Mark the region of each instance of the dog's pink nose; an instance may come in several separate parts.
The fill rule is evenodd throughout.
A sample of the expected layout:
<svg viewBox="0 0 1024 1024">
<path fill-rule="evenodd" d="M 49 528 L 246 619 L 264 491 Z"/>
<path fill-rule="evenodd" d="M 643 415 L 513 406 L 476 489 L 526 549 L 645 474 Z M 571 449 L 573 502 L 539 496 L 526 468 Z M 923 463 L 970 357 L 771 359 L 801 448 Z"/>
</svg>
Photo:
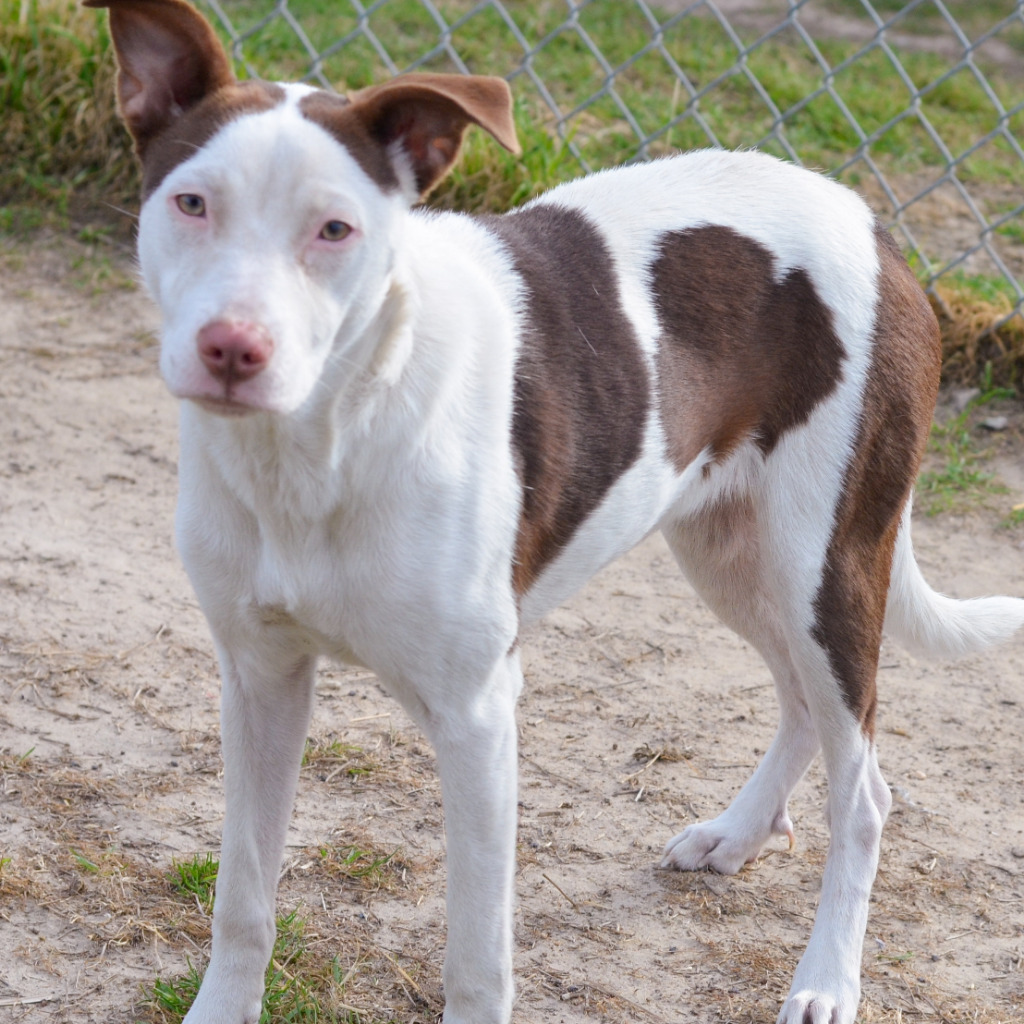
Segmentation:
<svg viewBox="0 0 1024 1024">
<path fill-rule="evenodd" d="M 267 330 L 260 325 L 244 321 L 228 320 L 218 320 L 205 325 L 198 333 L 198 349 L 201 360 L 212 376 L 227 383 L 245 381 L 257 375 L 268 365 L 273 349 L 273 341 Z"/>
</svg>

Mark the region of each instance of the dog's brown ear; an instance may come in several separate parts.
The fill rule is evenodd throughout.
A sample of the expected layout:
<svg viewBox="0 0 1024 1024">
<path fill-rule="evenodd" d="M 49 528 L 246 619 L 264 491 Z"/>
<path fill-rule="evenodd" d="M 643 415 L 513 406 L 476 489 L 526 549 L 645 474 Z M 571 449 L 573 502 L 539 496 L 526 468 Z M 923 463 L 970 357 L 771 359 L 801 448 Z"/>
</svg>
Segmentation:
<svg viewBox="0 0 1024 1024">
<path fill-rule="evenodd" d="M 110 28 L 119 67 L 117 85 L 119 110 L 135 141 L 137 151 L 141 158 L 148 142 L 171 122 L 210 93 L 235 81 L 229 58 L 208 22 L 184 0 L 83 0 L 84 6 L 109 9 Z"/>
<path fill-rule="evenodd" d="M 507 83 L 502 78 L 443 74 L 408 74 L 351 95 L 352 110 L 364 123 L 374 139 L 385 148 L 399 142 L 411 162 L 418 194 L 422 197 L 439 181 L 455 162 L 466 126 L 473 123 L 488 131 L 500 144 L 513 153 L 520 153 L 512 115 L 512 97 Z"/>
</svg>

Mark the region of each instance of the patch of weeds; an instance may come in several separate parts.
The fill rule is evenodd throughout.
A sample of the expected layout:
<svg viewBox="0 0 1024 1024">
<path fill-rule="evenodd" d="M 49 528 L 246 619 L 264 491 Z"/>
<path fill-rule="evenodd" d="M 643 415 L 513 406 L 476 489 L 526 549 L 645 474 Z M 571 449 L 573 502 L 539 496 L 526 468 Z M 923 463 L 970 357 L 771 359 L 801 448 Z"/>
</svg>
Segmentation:
<svg viewBox="0 0 1024 1024">
<path fill-rule="evenodd" d="M 308 739 L 302 761 L 302 769 L 320 772 L 320 781 L 331 782 L 340 775 L 352 778 L 371 775 L 382 770 L 383 765 L 373 752 L 358 745 L 338 740 L 315 741 Z"/>
<path fill-rule="evenodd" d="M 1004 237 L 1017 244 L 1024 244 L 1024 225 L 1016 220 L 1011 220 L 1001 225 L 996 229 L 996 233 Z"/>
<path fill-rule="evenodd" d="M 197 854 L 189 861 L 173 861 L 171 872 L 166 876 L 174 892 L 198 903 L 199 907 L 208 915 L 212 910 L 215 884 L 219 867 L 219 863 L 210 852 L 204 856 Z"/>
<path fill-rule="evenodd" d="M 1008 515 L 1004 518 L 1000 524 L 1001 528 L 1012 530 L 1021 527 L 1024 523 L 1024 502 L 1013 507 Z"/>
<path fill-rule="evenodd" d="M 33 203 L 23 203 L 13 202 L 0 207 L 0 234 L 22 238 L 35 232 L 47 225 L 54 222 L 49 210 Z"/>
<path fill-rule="evenodd" d="M 1013 399 L 1017 397 L 1017 391 L 1015 387 L 1001 386 L 997 385 L 994 378 L 993 364 L 989 361 L 985 363 L 982 369 L 979 381 L 980 394 L 976 399 L 974 404 L 981 406 L 987 405 L 994 401 Z"/>
<path fill-rule="evenodd" d="M 109 241 L 112 232 L 109 226 L 86 225 L 78 230 L 77 235 L 78 240 L 86 244 L 91 245 L 101 242 Z"/>
<path fill-rule="evenodd" d="M 113 290 L 135 291 L 138 286 L 133 278 L 114 267 L 109 257 L 98 251 L 96 246 L 92 245 L 85 252 L 75 255 L 71 261 L 72 274 L 69 279 L 76 288 L 92 297 L 109 293 Z"/>
<path fill-rule="evenodd" d="M 312 767 L 323 764 L 334 764 L 340 762 L 345 762 L 364 753 L 363 747 L 353 744 L 349 744 L 339 740 L 318 741 L 311 739 L 307 739 L 301 763 L 303 768 Z"/>
<path fill-rule="evenodd" d="M 896 952 L 880 951 L 876 955 L 876 960 L 891 965 L 902 965 L 912 963 L 916 954 L 912 951 Z"/>
<path fill-rule="evenodd" d="M 323 846 L 318 848 L 319 866 L 332 876 L 345 878 L 375 889 L 384 887 L 389 875 L 393 873 L 396 866 L 393 862 L 398 851 L 384 854 L 364 849 L 357 845 L 348 845 L 339 847 Z"/>
<path fill-rule="evenodd" d="M 0 106 L 4 111 L 4 159 L 0 168 L 0 195 L 43 208 L 41 215 L 46 223 L 67 222 L 69 204 L 73 197 L 101 196 L 108 201 L 132 202 L 137 191 L 138 174 L 128 137 L 116 116 L 114 94 L 115 66 L 105 12 L 87 10 L 67 0 L 0 0 Z M 24 213 L 17 210 L 4 226 L 8 230 L 25 230 Z"/>
<path fill-rule="evenodd" d="M 69 848 L 69 852 L 79 869 L 88 874 L 98 874 L 100 870 L 98 865 L 83 854 L 73 848 Z"/>
<path fill-rule="evenodd" d="M 375 1022 L 343 1003 L 344 990 L 353 972 L 345 973 L 337 959 L 332 960 L 327 970 L 318 970 L 307 962 L 309 946 L 306 935 L 306 921 L 294 912 L 278 918 L 275 945 L 266 973 L 260 1024 L 386 1024 L 382 1021 Z M 145 993 L 148 1020 L 154 1024 L 179 1024 L 192 1005 L 200 988 L 202 977 L 196 965 L 190 960 L 185 974 L 171 980 L 157 979 Z"/>
<path fill-rule="evenodd" d="M 169 981 L 157 978 L 152 989 L 146 992 L 146 1002 L 153 1015 L 148 1019 L 161 1024 L 175 1024 L 183 1019 L 197 996 L 202 978 L 194 963 L 188 959 L 188 968 L 185 974 Z"/>
<path fill-rule="evenodd" d="M 1008 493 L 1007 488 L 996 480 L 995 475 L 982 468 L 986 453 L 979 450 L 972 436 L 973 411 L 994 401 L 1015 397 L 1015 389 L 994 386 L 991 364 L 987 364 L 982 374 L 980 394 L 973 398 L 960 413 L 944 424 L 934 423 L 928 450 L 939 456 L 942 464 L 936 469 L 925 470 L 918 478 L 916 494 L 922 499 L 922 507 L 927 515 L 963 509 L 983 500 L 988 496 Z"/>
</svg>

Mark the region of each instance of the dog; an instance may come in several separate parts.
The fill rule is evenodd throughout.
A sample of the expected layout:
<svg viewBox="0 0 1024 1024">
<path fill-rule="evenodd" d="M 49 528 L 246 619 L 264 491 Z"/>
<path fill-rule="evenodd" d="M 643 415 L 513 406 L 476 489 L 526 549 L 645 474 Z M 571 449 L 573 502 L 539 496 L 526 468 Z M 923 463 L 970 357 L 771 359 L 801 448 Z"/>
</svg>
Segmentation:
<svg viewBox="0 0 1024 1024">
<path fill-rule="evenodd" d="M 758 153 L 699 152 L 599 173 L 559 187 L 508 215 L 473 217 L 411 209 L 452 166 L 469 124 L 517 150 L 508 86 L 498 78 L 413 74 L 343 97 L 303 85 L 238 82 L 209 24 L 182 0 L 85 0 L 108 11 L 119 66 L 118 103 L 141 160 L 143 188 L 138 247 L 142 277 L 163 313 L 160 371 L 182 407 L 177 544 L 214 638 L 223 675 L 222 724 L 226 809 L 210 963 L 187 1024 L 255 1023 L 275 934 L 275 891 L 321 655 L 371 668 L 422 729 L 436 750 L 446 818 L 448 941 L 443 975 L 446 1024 L 502 1024 L 510 1020 L 520 632 L 612 560 L 658 528 L 703 601 L 766 658 L 781 704 L 779 732 L 755 773 L 720 817 L 688 826 L 666 845 L 663 867 L 735 873 L 774 835 L 792 836 L 787 798 L 819 750 L 827 772 L 830 839 L 817 917 L 778 1019 L 781 1024 L 852 1024 L 858 1004 L 862 941 L 890 794 L 878 768 L 874 738 L 877 663 L 883 626 L 911 647 L 948 657 L 1008 638 L 1024 621 L 1024 601 L 1007 597 L 955 601 L 934 593 L 916 567 L 910 540 L 910 498 L 936 399 L 939 371 L 938 327 L 925 296 L 889 235 L 855 194 L 828 179 Z"/>
</svg>

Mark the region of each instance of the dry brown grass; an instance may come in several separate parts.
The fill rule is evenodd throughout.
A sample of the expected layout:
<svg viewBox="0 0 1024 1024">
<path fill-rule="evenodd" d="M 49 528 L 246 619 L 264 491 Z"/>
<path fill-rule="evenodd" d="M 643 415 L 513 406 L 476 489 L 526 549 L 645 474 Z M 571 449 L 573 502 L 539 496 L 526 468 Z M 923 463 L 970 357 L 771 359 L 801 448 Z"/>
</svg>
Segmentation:
<svg viewBox="0 0 1024 1024">
<path fill-rule="evenodd" d="M 1024 314 L 1019 312 L 1011 317 L 1013 306 L 1008 296 L 981 297 L 969 285 L 937 283 L 932 303 L 939 321 L 942 335 L 942 377 L 946 384 L 975 385 L 987 364 L 991 366 L 991 384 L 1018 386 L 1024 376 Z"/>
</svg>

